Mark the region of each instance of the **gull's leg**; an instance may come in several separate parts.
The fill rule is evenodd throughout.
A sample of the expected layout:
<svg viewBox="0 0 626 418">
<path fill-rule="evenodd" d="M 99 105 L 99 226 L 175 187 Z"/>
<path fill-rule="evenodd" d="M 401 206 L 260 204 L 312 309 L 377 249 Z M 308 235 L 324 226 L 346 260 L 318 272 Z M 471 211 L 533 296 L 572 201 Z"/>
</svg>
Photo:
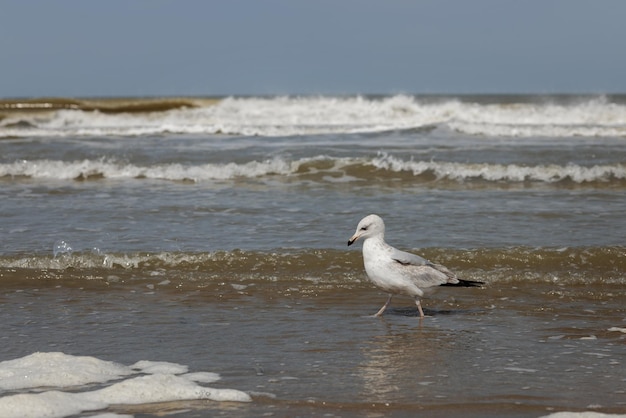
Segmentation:
<svg viewBox="0 0 626 418">
<path fill-rule="evenodd" d="M 415 298 L 415 300 L 420 316 L 420 318 L 424 318 L 424 314 L 422 309 L 420 300 L 417 298 Z"/>
<path fill-rule="evenodd" d="M 382 307 L 374 316 L 377 316 L 375 317 L 381 316 L 388 306 L 392 298 L 392 294 L 389 294 L 389 296 L 386 302 Z"/>
</svg>

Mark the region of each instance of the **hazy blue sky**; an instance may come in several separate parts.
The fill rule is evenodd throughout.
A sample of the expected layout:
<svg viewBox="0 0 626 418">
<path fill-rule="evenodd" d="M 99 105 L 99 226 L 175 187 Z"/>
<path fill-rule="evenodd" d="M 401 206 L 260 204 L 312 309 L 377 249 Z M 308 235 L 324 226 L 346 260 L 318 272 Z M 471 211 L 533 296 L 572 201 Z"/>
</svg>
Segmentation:
<svg viewBox="0 0 626 418">
<path fill-rule="evenodd" d="M 53 96 L 287 94 L 420 93 L 581 93 L 626 93 L 626 1 L 618 0 L 313 0 L 251 0 L 197 1 L 123 0 L 91 1 L 81 0 L 1 0 L 0 5 L 0 97 Z"/>
</svg>

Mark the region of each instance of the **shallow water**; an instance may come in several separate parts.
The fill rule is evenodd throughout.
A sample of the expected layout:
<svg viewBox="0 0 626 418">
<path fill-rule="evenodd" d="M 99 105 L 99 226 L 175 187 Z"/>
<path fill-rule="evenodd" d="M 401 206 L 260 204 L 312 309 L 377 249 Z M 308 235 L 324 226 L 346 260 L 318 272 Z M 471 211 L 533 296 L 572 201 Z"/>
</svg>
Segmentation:
<svg viewBox="0 0 626 418">
<path fill-rule="evenodd" d="M 395 97 L 367 98 L 240 98 L 216 100 L 55 101 L 52 107 L 29 109 L 1 102 L 0 139 L 0 362 L 43 351 L 95 357 L 128 365 L 141 360 L 167 361 L 188 366 L 190 370 L 218 372 L 223 378 L 213 386 L 242 390 L 252 395 L 251 403 L 180 400 L 151 404 L 109 406 L 106 411 L 145 417 L 174 411 L 185 417 L 214 415 L 243 416 L 411 416 L 421 412 L 430 416 L 542 416 L 559 410 L 626 413 L 626 250 L 624 246 L 626 202 L 626 108 L 622 97 Z M 485 281 L 484 288 L 444 289 L 422 302 L 428 317 L 420 321 L 411 300 L 397 296 L 383 318 L 371 318 L 387 298 L 366 279 L 359 248 L 345 247 L 359 220 L 371 212 L 385 218 L 388 243 L 445 265 L 465 279 Z"/>
<path fill-rule="evenodd" d="M 16 358 L 34 351 L 57 351 L 78 355 L 86 354 L 127 364 L 144 359 L 179 362 L 195 370 L 208 370 L 222 374 L 222 384 L 253 394 L 253 403 L 228 407 L 228 415 L 249 416 L 269 412 L 284 416 L 330 413 L 338 416 L 401 415 L 423 411 L 435 416 L 448 414 L 530 416 L 557 410 L 597 410 L 607 412 L 623 411 L 626 385 L 624 377 L 626 295 L 616 285 L 573 286 L 536 283 L 526 287 L 493 284 L 482 289 L 456 289 L 442 292 L 423 302 L 428 317 L 420 321 L 410 300 L 398 298 L 384 318 L 371 317 L 386 297 L 366 284 L 322 287 L 307 281 L 252 281 L 240 286 L 218 281 L 196 286 L 172 283 L 157 285 L 139 283 L 65 282 L 61 279 L 15 284 L 3 287 L 1 332 L 5 358 Z M 208 410 L 220 410 L 223 406 L 197 401 L 183 416 L 203 416 Z"/>
</svg>

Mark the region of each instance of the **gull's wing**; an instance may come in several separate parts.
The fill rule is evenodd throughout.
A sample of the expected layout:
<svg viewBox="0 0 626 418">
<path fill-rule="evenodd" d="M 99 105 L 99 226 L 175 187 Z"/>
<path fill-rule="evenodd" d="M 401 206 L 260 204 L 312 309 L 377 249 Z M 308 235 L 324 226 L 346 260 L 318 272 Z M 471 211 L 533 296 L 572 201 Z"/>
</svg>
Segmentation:
<svg viewBox="0 0 626 418">
<path fill-rule="evenodd" d="M 443 285 L 448 283 L 450 279 L 446 274 L 436 269 L 430 265 L 422 265 L 418 266 L 410 265 L 399 266 L 403 269 L 404 276 L 408 278 L 418 287 L 422 289 L 425 289 L 430 287 Z"/>
<path fill-rule="evenodd" d="M 406 267 L 405 271 L 411 271 L 414 278 L 419 275 L 419 280 L 424 280 L 432 285 L 438 285 L 448 283 L 457 283 L 458 281 L 455 274 L 453 273 L 443 265 L 433 263 L 417 255 L 399 250 L 392 247 L 391 257 L 393 260 Z"/>
<path fill-rule="evenodd" d="M 455 274 L 448 269 L 444 266 L 439 264 L 431 263 L 428 264 L 433 268 L 446 275 L 448 279 L 447 283 L 452 283 L 450 284 L 458 283 L 458 280 Z"/>
<path fill-rule="evenodd" d="M 399 250 L 395 248 L 391 247 L 392 248 L 391 255 L 390 253 L 391 258 L 400 263 L 404 265 L 412 265 L 416 266 L 432 264 L 427 260 L 417 255 Z"/>
</svg>

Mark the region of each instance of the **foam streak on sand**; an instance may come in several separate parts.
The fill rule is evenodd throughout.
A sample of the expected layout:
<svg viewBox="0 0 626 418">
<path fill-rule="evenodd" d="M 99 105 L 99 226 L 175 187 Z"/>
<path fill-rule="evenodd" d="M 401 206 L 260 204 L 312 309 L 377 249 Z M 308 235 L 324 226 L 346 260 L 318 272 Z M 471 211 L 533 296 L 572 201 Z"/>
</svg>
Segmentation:
<svg viewBox="0 0 626 418">
<path fill-rule="evenodd" d="M 252 399 L 246 393 L 231 389 L 218 389 L 201 386 L 197 382 L 210 383 L 220 379 L 215 373 L 200 373 L 186 374 L 187 367 L 173 363 L 141 361 L 131 366 L 126 366 L 86 356 L 73 356 L 62 353 L 35 353 L 23 358 L 0 362 L 0 416 L 6 418 L 65 417 L 87 411 L 102 410 L 113 404 L 142 404 L 183 400 L 206 399 L 216 401 L 248 402 Z M 112 381 L 117 381 L 100 389 L 75 392 L 76 387 L 107 383 Z M 5 395 L 7 391 L 23 393 Z M 34 389 L 38 393 L 29 393 Z"/>
</svg>

